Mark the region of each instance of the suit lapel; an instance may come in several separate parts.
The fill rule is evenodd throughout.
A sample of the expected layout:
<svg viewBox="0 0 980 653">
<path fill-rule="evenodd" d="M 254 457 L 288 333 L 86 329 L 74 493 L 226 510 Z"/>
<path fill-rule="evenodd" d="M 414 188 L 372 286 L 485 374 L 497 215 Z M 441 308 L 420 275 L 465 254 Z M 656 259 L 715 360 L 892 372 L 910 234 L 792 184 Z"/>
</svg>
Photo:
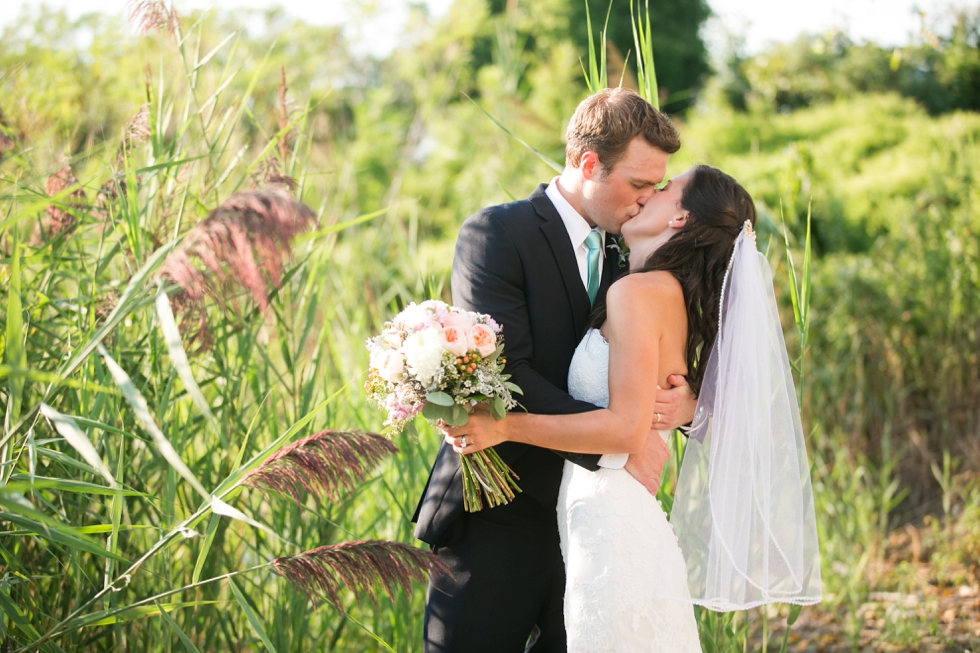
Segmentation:
<svg viewBox="0 0 980 653">
<path fill-rule="evenodd" d="M 574 252 L 566 228 L 553 204 L 544 192 L 546 185 L 542 184 L 529 198 L 537 213 L 543 220 L 541 230 L 549 244 L 562 277 L 569 301 L 573 309 L 573 318 L 576 331 L 580 332 L 584 331 L 585 323 L 591 309 L 588 294 L 582 282 Z"/>
</svg>

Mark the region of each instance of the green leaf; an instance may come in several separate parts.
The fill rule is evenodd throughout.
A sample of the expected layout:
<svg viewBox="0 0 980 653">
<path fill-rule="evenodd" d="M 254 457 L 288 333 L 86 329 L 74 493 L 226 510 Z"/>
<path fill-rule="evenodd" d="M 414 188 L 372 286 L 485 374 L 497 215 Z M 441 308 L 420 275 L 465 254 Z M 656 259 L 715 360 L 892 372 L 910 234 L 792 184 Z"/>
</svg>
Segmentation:
<svg viewBox="0 0 980 653">
<path fill-rule="evenodd" d="M 423 417 L 432 420 L 442 420 L 444 421 L 451 415 L 452 409 L 432 403 L 427 403 L 423 406 L 422 413 Z"/>
<path fill-rule="evenodd" d="M 465 408 L 455 403 L 447 418 L 443 419 L 449 426 L 462 426 L 466 424 L 468 420 L 468 413 Z"/>
<path fill-rule="evenodd" d="M 504 350 L 504 344 L 500 344 L 489 356 L 487 356 L 485 360 L 489 362 L 492 362 L 496 360 Z"/>
<path fill-rule="evenodd" d="M 273 653 L 277 653 L 258 617 L 236 584 L 233 580 L 229 580 L 229 586 L 238 602 L 242 608 L 250 624 L 267 649 Z"/>
<path fill-rule="evenodd" d="M 499 397 L 493 397 L 490 401 L 490 409 L 493 417 L 498 420 L 504 419 L 506 416 L 506 409 L 503 400 Z"/>
<path fill-rule="evenodd" d="M 524 394 L 521 388 L 517 385 L 513 383 L 509 382 L 505 382 L 505 385 L 511 392 L 522 395 Z"/>
<path fill-rule="evenodd" d="M 452 397 L 446 393 L 438 391 L 435 391 L 427 393 L 426 398 L 428 402 L 441 406 L 450 407 L 455 403 Z"/>
</svg>

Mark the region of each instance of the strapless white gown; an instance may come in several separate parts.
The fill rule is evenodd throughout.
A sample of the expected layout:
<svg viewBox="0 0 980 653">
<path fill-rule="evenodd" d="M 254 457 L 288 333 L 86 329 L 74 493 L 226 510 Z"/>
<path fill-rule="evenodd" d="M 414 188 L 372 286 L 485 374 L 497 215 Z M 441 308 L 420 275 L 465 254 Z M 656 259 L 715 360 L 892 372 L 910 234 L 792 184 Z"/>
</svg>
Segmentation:
<svg viewBox="0 0 980 653">
<path fill-rule="evenodd" d="M 564 611 L 569 653 L 701 652 L 693 607 L 690 603 L 656 598 L 663 595 L 688 596 L 686 568 L 677 540 L 658 500 L 625 470 L 601 468 L 594 473 L 566 461 L 557 506 L 561 545 L 566 571 Z M 609 346 L 596 329 L 589 331 L 575 352 L 569 372 L 569 391 L 573 397 L 601 406 L 609 406 L 608 376 Z"/>
</svg>

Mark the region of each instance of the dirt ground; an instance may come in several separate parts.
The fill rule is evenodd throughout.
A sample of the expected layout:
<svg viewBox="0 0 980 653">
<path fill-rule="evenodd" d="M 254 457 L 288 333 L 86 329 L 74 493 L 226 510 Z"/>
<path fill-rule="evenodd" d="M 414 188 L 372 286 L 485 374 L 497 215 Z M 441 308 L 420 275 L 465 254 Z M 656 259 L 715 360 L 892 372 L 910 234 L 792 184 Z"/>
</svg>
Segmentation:
<svg viewBox="0 0 980 653">
<path fill-rule="evenodd" d="M 907 525 L 890 534 L 886 544 L 885 555 L 867 567 L 864 572 L 871 590 L 856 610 L 845 606 L 848 602 L 829 597 L 818 607 L 805 608 L 790 632 L 788 650 L 825 653 L 893 653 L 902 651 L 980 653 L 980 538 L 975 527 L 969 524 L 940 528 L 927 516 L 920 526 Z M 770 636 L 769 651 L 778 651 L 783 631 L 778 630 Z"/>
</svg>

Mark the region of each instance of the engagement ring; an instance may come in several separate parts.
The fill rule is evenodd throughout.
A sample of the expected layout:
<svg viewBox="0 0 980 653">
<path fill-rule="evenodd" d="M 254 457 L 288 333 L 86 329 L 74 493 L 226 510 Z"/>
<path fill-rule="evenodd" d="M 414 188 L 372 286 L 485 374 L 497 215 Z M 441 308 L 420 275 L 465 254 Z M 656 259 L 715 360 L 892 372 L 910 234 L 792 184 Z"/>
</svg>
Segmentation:
<svg viewBox="0 0 980 653">
<path fill-rule="evenodd" d="M 464 435 L 461 439 L 461 446 L 462 448 L 466 448 L 467 446 L 466 439 Z"/>
</svg>

